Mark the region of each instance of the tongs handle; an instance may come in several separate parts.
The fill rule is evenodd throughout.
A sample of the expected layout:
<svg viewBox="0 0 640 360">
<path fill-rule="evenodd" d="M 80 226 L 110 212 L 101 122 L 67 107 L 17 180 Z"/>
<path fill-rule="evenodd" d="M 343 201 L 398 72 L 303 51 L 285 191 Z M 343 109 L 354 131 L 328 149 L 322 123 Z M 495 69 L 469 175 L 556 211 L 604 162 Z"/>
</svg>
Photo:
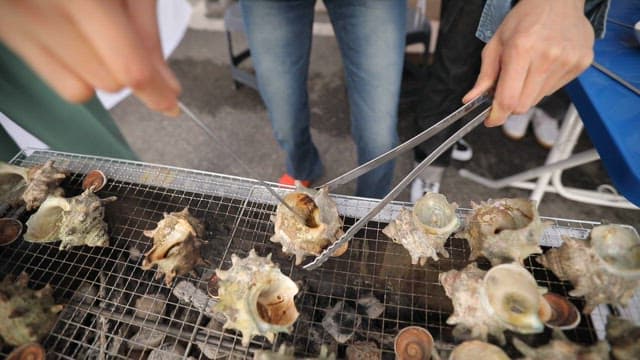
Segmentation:
<svg viewBox="0 0 640 360">
<path fill-rule="evenodd" d="M 404 178 L 370 211 L 361 218 L 352 226 L 348 230 L 341 238 L 327 248 L 311 262 L 302 267 L 307 270 L 313 270 L 324 264 L 335 251 L 346 243 L 390 202 L 396 198 L 399 193 L 423 171 L 428 166 L 451 146 L 484 121 L 489 114 L 491 108 L 489 98 L 485 96 L 480 103 L 476 103 L 471 110 L 465 111 L 465 114 L 476 108 L 480 105 L 485 102 L 487 107 L 450 137 L 441 144 Z M 433 127 L 438 126 L 442 124 L 450 124 L 456 120 L 460 119 L 462 115 L 457 114 L 460 110 L 468 109 L 465 105 Z M 457 113 L 454 120 L 448 123 L 448 118 Z M 414 141 L 415 137 L 409 141 Z M 434 127 L 427 130 L 428 132 Z M 429 137 L 433 135 L 432 132 Z"/>
<path fill-rule="evenodd" d="M 417 146 L 443 130 L 462 118 L 483 104 L 491 101 L 491 96 L 488 92 L 479 96 L 468 103 L 462 106 L 455 111 L 426 130 L 415 136 L 409 140 L 371 160 L 323 184 L 318 188 L 326 187 L 330 190 L 347 183 L 355 179 L 382 164 Z"/>
</svg>

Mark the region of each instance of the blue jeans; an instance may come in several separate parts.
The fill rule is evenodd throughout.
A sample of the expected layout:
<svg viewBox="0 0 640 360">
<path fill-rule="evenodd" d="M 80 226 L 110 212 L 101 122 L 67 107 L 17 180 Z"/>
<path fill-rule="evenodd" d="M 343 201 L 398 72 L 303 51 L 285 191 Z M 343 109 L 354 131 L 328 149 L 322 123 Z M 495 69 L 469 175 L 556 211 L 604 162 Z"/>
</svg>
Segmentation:
<svg viewBox="0 0 640 360">
<path fill-rule="evenodd" d="M 397 125 L 397 111 L 402 72 L 405 38 L 406 0 L 389 0 L 379 1 L 357 0 L 324 0 L 337 37 L 344 65 L 351 117 L 351 133 L 357 147 L 358 162 L 363 163 L 392 148 L 398 144 Z M 260 93 L 267 107 L 275 138 L 286 153 L 286 171 L 296 179 L 315 180 L 322 176 L 323 168 L 317 149 L 312 141 L 309 128 L 310 111 L 308 102 L 307 83 L 315 0 L 241 0 L 241 7 Z M 389 192 L 393 175 L 394 163 L 389 162 L 358 178 L 356 196 L 380 198 Z"/>
</svg>

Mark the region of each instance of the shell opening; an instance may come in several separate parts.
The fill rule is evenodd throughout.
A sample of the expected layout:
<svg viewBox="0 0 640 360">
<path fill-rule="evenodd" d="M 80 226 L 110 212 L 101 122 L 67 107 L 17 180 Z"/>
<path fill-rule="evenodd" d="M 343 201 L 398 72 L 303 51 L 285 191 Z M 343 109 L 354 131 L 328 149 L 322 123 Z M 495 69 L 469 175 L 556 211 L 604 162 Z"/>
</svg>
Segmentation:
<svg viewBox="0 0 640 360">
<path fill-rule="evenodd" d="M 440 229 L 449 226 L 452 221 L 456 219 L 454 207 L 450 206 L 445 197 L 440 194 L 429 194 L 418 200 L 414 208 L 414 213 L 417 219 L 423 224 L 430 227 Z"/>
<path fill-rule="evenodd" d="M 596 227 L 592 230 L 590 242 L 596 253 L 617 273 L 624 275 L 628 273 L 631 275 L 640 276 L 640 237 L 632 229 L 618 225 L 604 225 Z"/>
<path fill-rule="evenodd" d="M 40 210 L 33 215 L 29 220 L 27 224 L 28 228 L 29 238 L 36 239 L 48 239 L 58 232 L 58 231 L 63 214 L 63 208 L 56 206 L 51 206 L 49 207 L 40 207 Z"/>
<path fill-rule="evenodd" d="M 259 293 L 256 305 L 260 318 L 269 324 L 283 326 L 288 326 L 294 323 L 299 314 L 295 306 L 294 300 L 294 296 L 297 292 L 297 288 L 293 282 L 293 287 L 285 287 L 272 284 Z"/>
</svg>

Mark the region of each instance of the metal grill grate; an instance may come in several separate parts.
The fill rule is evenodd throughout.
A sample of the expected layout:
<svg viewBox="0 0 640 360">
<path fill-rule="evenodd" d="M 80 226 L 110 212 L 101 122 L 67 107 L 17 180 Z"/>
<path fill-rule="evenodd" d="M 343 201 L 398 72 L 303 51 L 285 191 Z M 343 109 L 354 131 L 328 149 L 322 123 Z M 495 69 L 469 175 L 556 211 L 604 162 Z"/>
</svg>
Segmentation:
<svg viewBox="0 0 640 360">
<path fill-rule="evenodd" d="M 268 241 L 274 230 L 270 218 L 275 212 L 275 202 L 267 192 L 252 180 L 183 169 L 110 159 L 46 151 L 38 151 L 30 155 L 20 153 L 12 162 L 24 166 L 32 166 L 54 158 L 57 166 L 72 171 L 73 175 L 63 183 L 68 196 L 79 194 L 83 174 L 93 169 L 101 169 L 110 179 L 99 196 L 118 196 L 119 200 L 106 207 L 111 243 L 107 248 L 78 247 L 59 252 L 57 243 L 35 244 L 20 240 L 0 249 L 0 277 L 25 271 L 31 275 L 30 287 L 39 288 L 49 283 L 53 286 L 55 299 L 66 304 L 53 330 L 43 343 L 49 354 L 63 359 L 99 358 L 103 353 L 114 359 L 145 358 L 152 348 L 145 347 L 135 335 L 141 331 L 149 338 L 157 337 L 163 345 L 155 351 L 181 358 L 246 358 L 260 348 L 276 349 L 283 343 L 295 346 L 297 356 L 316 356 L 322 344 L 327 344 L 342 359 L 347 345 L 337 344 L 321 324 L 326 310 L 342 300 L 345 305 L 338 317 L 345 317 L 343 333 L 355 332 L 350 341 L 370 341 L 377 344 L 382 359 L 393 359 L 393 338 L 401 328 L 411 325 L 426 327 L 433 335 L 439 350 L 446 351 L 453 347 L 452 327 L 445 324 L 453 308 L 438 281 L 438 273 L 466 266 L 469 250 L 464 240 L 450 239 L 445 246 L 452 257 L 422 266 L 410 266 L 410 257 L 404 248 L 388 240 L 381 232 L 386 223 L 397 216 L 404 203 L 392 203 L 352 239 L 347 253 L 326 263 L 318 270 L 310 272 L 294 267 L 292 259 L 282 254 L 280 245 Z M 280 334 L 272 345 L 264 337 L 255 337 L 247 349 L 240 344 L 241 335 L 232 330 L 224 331 L 202 311 L 201 305 L 180 301 L 162 281 L 153 279 L 156 270 L 144 271 L 139 268 L 142 258 L 134 256 L 151 248 L 151 239 L 142 236 L 143 230 L 153 228 L 164 212 L 178 211 L 185 207 L 206 223 L 208 244 L 202 248 L 202 256 L 212 264 L 209 268 L 199 270 L 198 278 L 184 276 L 176 278 L 174 286 L 185 279 L 206 292 L 206 283 L 216 267 L 229 268 L 231 255 L 247 256 L 252 248 L 261 256 L 271 253 L 283 272 L 299 283 L 301 290 L 296 301 L 301 314 L 290 335 Z M 571 340 L 589 344 L 603 337 L 606 314 L 610 311 L 619 312 L 625 317 L 640 321 L 638 294 L 628 309 L 610 309 L 601 305 L 575 329 L 564 332 Z M 543 246 L 559 246 L 561 234 L 584 238 L 596 223 L 549 218 L 555 225 L 544 234 Z M 376 204 L 372 201 L 344 196 L 335 196 L 346 227 L 350 225 Z M 531 258 L 524 263 L 541 285 L 567 297 L 572 285 L 561 281 Z M 357 327 L 346 319 L 349 314 L 363 312 L 356 300 L 373 296 L 385 305 L 381 317 L 371 319 L 360 313 L 361 323 Z M 161 313 L 136 309 L 135 302 L 143 296 L 163 309 Z M 550 331 L 529 338 L 534 342 L 547 343 Z M 580 309 L 584 304 L 582 299 L 572 298 Z M 469 210 L 459 210 L 459 216 L 463 219 Z M 5 356 L 9 348 L 5 347 L 0 353 Z M 202 343 L 208 344 L 205 355 Z"/>
</svg>

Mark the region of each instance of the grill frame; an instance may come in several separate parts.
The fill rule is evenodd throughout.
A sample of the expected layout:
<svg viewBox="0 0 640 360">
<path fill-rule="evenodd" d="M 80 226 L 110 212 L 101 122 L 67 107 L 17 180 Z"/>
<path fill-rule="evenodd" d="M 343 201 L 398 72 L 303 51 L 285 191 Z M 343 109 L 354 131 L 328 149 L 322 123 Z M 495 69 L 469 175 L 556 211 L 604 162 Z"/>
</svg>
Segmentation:
<svg viewBox="0 0 640 360">
<path fill-rule="evenodd" d="M 51 333 L 43 342 L 48 354 L 56 358 L 69 359 L 99 356 L 101 349 L 105 354 L 116 340 L 131 344 L 130 336 L 136 325 L 152 331 L 167 332 L 180 341 L 166 341 L 170 346 L 184 346 L 180 359 L 192 356 L 207 359 L 198 349 L 195 341 L 208 341 L 219 356 L 251 357 L 257 349 L 278 349 L 281 343 L 295 344 L 297 356 L 317 356 L 320 342 L 331 344 L 330 349 L 344 356 L 345 345 L 337 345 L 320 324 L 325 309 L 342 300 L 353 308 L 357 299 L 372 294 L 385 305 L 385 311 L 380 319 L 369 319 L 361 313 L 362 323 L 354 338 L 360 341 L 373 341 L 378 344 L 381 358 L 393 358 L 393 338 L 399 329 L 411 325 L 425 326 L 432 334 L 440 351 L 445 352 L 453 348 L 450 325 L 445 324 L 451 306 L 437 280 L 437 273 L 454 268 L 461 269 L 467 262 L 468 248 L 463 240 L 451 239 L 445 244 L 452 257 L 435 263 L 430 260 L 426 266 L 410 265 L 410 258 L 402 246 L 393 243 L 380 232 L 409 203 L 395 202 L 388 205 L 353 238 L 346 254 L 330 260 L 317 270 L 307 271 L 294 266 L 293 258 L 281 253 L 280 245 L 268 241 L 274 230 L 269 218 L 275 214 L 276 200 L 255 180 L 174 167 L 44 150 L 20 152 L 11 162 L 16 165 L 32 166 L 54 158 L 56 167 L 71 171 L 73 175 L 65 181 L 67 196 L 79 194 L 83 174 L 94 169 L 102 170 L 109 180 L 98 196 L 119 196 L 119 201 L 107 206 L 107 218 L 112 239 L 110 246 L 105 248 L 77 247 L 61 252 L 56 249 L 59 243 L 35 244 L 20 240 L 0 249 L 0 277 L 24 270 L 32 276 L 28 286 L 37 289 L 51 282 L 56 299 L 67 304 Z M 151 239 L 142 236 L 142 230 L 152 229 L 165 211 L 178 211 L 187 205 L 194 215 L 210 223 L 205 256 L 212 266 L 199 270 L 199 277 L 179 276 L 172 286 L 186 279 L 206 292 L 207 280 L 218 266 L 228 270 L 232 252 L 244 258 L 253 247 L 263 257 L 270 252 L 283 273 L 305 285 L 296 301 L 301 314 L 290 335 L 279 334 L 272 345 L 264 337 L 254 337 L 248 349 L 240 345 L 241 335 L 233 330 L 206 330 L 205 325 L 207 318 L 195 305 L 178 302 L 160 279 L 153 279 L 156 270 L 142 271 L 139 267 L 142 257 L 135 262 L 129 259 L 129 248 L 134 247 L 143 252 L 151 248 Z M 601 305 L 574 330 L 564 331 L 571 340 L 587 344 L 603 339 L 607 313 L 613 312 L 640 324 L 640 290 L 626 309 Z M 586 239 L 591 228 L 600 223 L 557 218 L 543 218 L 553 224 L 544 234 L 540 244 L 545 247 L 559 247 L 563 234 Z M 342 195 L 333 195 L 346 228 L 376 205 L 376 201 Z M 148 312 L 139 321 L 133 316 L 135 300 L 138 296 L 160 294 L 166 297 L 166 314 L 156 319 Z M 539 285 L 566 296 L 571 288 L 529 257 L 524 264 L 534 275 Z M 113 358 L 135 358 L 136 352 L 128 350 L 122 355 L 109 354 Z M 96 294 L 77 289 L 87 282 Z M 458 209 L 458 216 L 464 220 L 470 209 Z M 124 304 L 117 304 L 117 292 L 124 293 Z M 533 343 L 548 339 L 549 331 L 544 332 Z M 582 308 L 584 300 L 572 298 Z M 282 195 L 291 189 L 276 189 Z M 0 355 L 6 355 L 7 346 Z"/>
</svg>

